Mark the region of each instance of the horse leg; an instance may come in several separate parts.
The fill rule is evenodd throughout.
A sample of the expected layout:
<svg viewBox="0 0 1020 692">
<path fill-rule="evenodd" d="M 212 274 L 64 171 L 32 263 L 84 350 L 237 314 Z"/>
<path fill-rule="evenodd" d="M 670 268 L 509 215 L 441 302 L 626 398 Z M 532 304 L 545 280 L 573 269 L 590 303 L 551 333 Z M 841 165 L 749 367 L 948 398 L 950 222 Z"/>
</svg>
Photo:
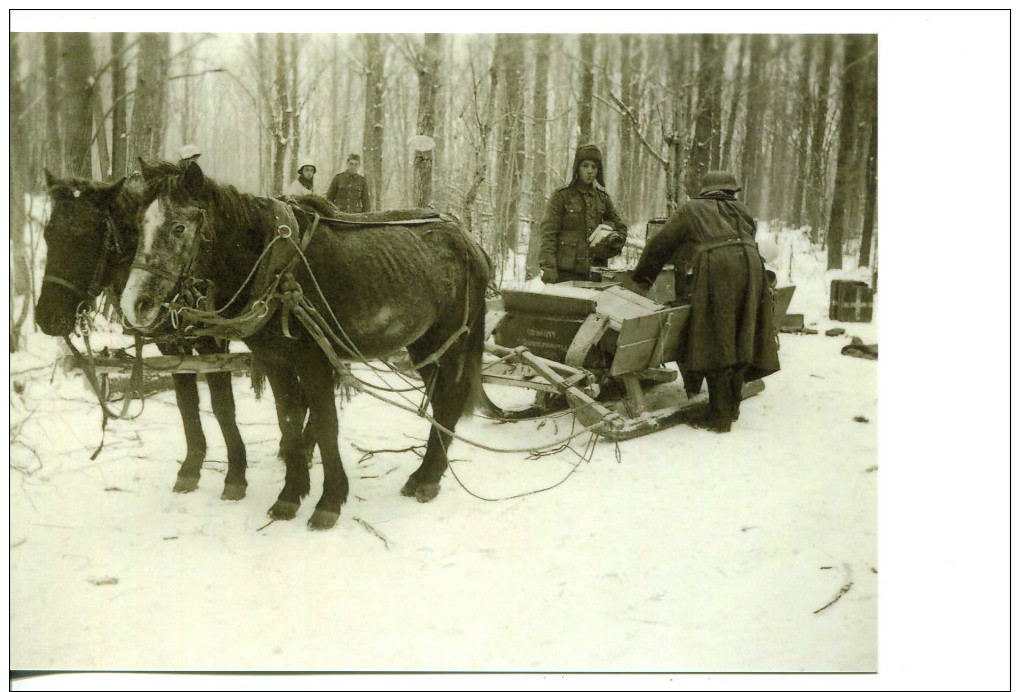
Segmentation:
<svg viewBox="0 0 1020 692">
<path fill-rule="evenodd" d="M 213 410 L 222 432 L 227 449 L 228 468 L 221 500 L 242 500 L 246 493 L 246 450 L 237 426 L 231 376 L 230 372 L 207 373 L 207 381 Z"/>
<path fill-rule="evenodd" d="M 302 386 L 309 409 L 308 427 L 314 437 L 314 443 L 319 446 L 323 469 L 323 493 L 308 523 L 309 529 L 320 530 L 332 528 L 338 519 L 342 507 L 348 498 L 349 483 L 343 467 L 338 444 L 339 426 L 333 384 L 333 373 L 328 363 L 323 359 L 315 359 L 300 375 Z"/>
<path fill-rule="evenodd" d="M 302 498 L 308 494 L 310 488 L 309 471 L 303 452 L 302 429 L 307 409 L 296 374 L 290 370 L 282 370 L 275 367 L 266 367 L 266 374 L 273 392 L 281 433 L 280 454 L 286 466 L 286 473 L 284 486 L 277 500 L 267 513 L 275 519 L 291 520 L 296 514 Z"/>
<path fill-rule="evenodd" d="M 471 388 L 468 378 L 462 375 L 460 380 L 455 379 L 457 372 L 456 361 L 450 363 L 451 358 L 439 367 L 429 366 L 420 370 L 424 383 L 433 382 L 431 400 L 432 415 L 435 421 L 432 425 L 426 449 L 421 465 L 410 476 L 401 490 L 402 495 L 416 498 L 420 502 L 427 502 L 439 495 L 440 481 L 448 465 L 447 452 L 455 426 L 463 413 Z M 446 430 L 438 429 L 436 423 Z"/>
<path fill-rule="evenodd" d="M 201 469 L 206 453 L 206 442 L 200 421 L 199 400 L 196 374 L 173 374 L 177 404 L 183 423 L 187 447 L 186 456 L 178 472 L 173 491 L 179 493 L 193 492 L 198 487 Z"/>
</svg>

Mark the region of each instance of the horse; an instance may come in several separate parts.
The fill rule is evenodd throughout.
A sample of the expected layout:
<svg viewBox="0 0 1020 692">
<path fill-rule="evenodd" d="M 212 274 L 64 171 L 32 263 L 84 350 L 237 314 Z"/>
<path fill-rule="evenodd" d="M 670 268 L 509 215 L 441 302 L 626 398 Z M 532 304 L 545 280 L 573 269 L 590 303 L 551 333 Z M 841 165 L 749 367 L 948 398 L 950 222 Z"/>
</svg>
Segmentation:
<svg viewBox="0 0 1020 692">
<path fill-rule="evenodd" d="M 286 472 L 283 488 L 268 513 L 275 520 L 292 520 L 310 489 L 309 471 L 299 452 L 302 422 L 306 413 L 322 458 L 323 491 L 307 524 L 312 531 L 333 528 L 348 497 L 349 485 L 340 456 L 338 415 L 333 391 L 338 364 L 380 358 L 406 347 L 423 383 L 432 409 L 431 428 L 422 462 L 401 488 L 401 494 L 425 503 L 436 497 L 448 463 L 447 451 L 459 419 L 472 413 L 481 391 L 481 366 L 484 347 L 485 291 L 493 271 L 490 259 L 453 217 L 439 216 L 379 223 L 387 214 L 351 215 L 349 220 L 322 217 L 316 210 L 242 192 L 207 178 L 194 161 L 181 173 L 141 167 L 150 192 L 141 222 L 141 237 L 120 304 L 127 321 L 143 334 L 161 323 L 166 307 L 184 284 L 209 286 L 215 310 L 205 312 L 208 324 L 225 326 L 245 342 L 267 376 L 275 400 Z"/>
<path fill-rule="evenodd" d="M 146 186 L 141 174 L 137 172 L 114 183 L 105 183 L 75 178 L 59 180 L 46 171 L 46 181 L 51 203 L 51 212 L 44 231 L 47 253 L 43 282 L 35 313 L 35 321 L 46 335 L 68 337 L 75 325 L 79 309 L 87 309 L 104 289 L 118 301 L 126 283 L 139 238 L 137 221 Z M 228 467 L 221 498 L 230 501 L 243 499 L 246 494 L 246 449 L 237 426 L 230 373 L 219 372 L 206 375 L 213 410 L 227 447 Z M 186 493 L 197 489 L 206 452 L 206 441 L 200 418 L 197 379 L 194 373 L 174 373 L 173 379 L 177 403 L 183 422 L 187 451 L 176 478 L 173 492 Z M 186 341 L 166 338 L 165 332 L 156 342 L 160 351 L 168 355 L 225 353 L 228 344 L 208 337 Z M 174 164 L 162 163 L 156 167 L 168 171 L 176 168 Z"/>
</svg>

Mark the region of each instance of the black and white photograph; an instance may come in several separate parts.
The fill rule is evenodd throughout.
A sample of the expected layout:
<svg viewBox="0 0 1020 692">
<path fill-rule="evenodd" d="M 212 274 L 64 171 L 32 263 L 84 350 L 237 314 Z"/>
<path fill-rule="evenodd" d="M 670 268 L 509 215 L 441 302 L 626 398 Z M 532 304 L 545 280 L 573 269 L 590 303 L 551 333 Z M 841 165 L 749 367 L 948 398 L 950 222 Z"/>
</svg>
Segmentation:
<svg viewBox="0 0 1020 692">
<path fill-rule="evenodd" d="M 9 544 L 11 689 L 98 683 L 89 673 L 501 674 L 475 684 L 568 687 L 593 674 L 612 688 L 749 686 L 769 673 L 761 688 L 811 684 L 844 689 L 924 687 L 956 653 L 958 688 L 998 689 L 1008 665 L 1006 620 L 985 621 L 959 600 L 1008 602 L 1007 498 L 1009 399 L 972 366 L 1008 362 L 1008 252 L 973 248 L 1009 233 L 1009 100 L 1009 12 L 477 11 L 10 11 L 9 70 Z M 279 677 L 273 689 L 321 683 Z M 985 574 L 964 585 L 958 565 Z M 955 439 L 976 422 L 978 441 Z"/>
</svg>

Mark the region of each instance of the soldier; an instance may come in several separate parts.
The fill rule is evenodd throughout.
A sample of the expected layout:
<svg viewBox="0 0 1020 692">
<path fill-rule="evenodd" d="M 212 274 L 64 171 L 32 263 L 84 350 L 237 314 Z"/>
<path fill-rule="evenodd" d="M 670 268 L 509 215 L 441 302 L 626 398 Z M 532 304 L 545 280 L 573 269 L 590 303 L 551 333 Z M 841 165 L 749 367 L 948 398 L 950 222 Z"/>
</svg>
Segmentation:
<svg viewBox="0 0 1020 692">
<path fill-rule="evenodd" d="M 331 182 L 326 198 L 344 212 L 355 213 L 367 212 L 371 210 L 369 190 L 366 178 L 358 174 L 360 163 L 360 155 L 353 153 L 348 156 L 347 163 L 347 170 L 336 175 Z"/>
<path fill-rule="evenodd" d="M 315 194 L 314 187 L 314 176 L 317 170 L 314 165 L 307 163 L 301 166 L 298 170 L 298 177 L 288 185 L 284 192 L 286 195 L 302 195 Z"/>
<path fill-rule="evenodd" d="M 691 306 L 687 332 L 678 362 L 689 395 L 699 391 L 702 378 L 708 383 L 709 413 L 694 426 L 718 432 L 729 432 L 733 421 L 738 419 L 743 383 L 779 370 L 771 294 L 766 273 L 755 242 L 756 224 L 748 208 L 734 198 L 739 188 L 733 175 L 722 170 L 705 173 L 699 195 L 683 204 L 648 243 L 631 277 L 639 287 L 649 288 L 665 263 L 672 262 L 677 270 L 679 296 L 688 298 Z"/>
<path fill-rule="evenodd" d="M 541 249 L 539 259 L 543 283 L 554 283 L 571 280 L 593 281 L 593 269 L 606 268 L 608 259 L 621 253 L 626 237 L 627 226 L 618 215 L 604 186 L 603 157 L 597 146 L 589 144 L 577 148 L 573 165 L 573 175 L 570 184 L 556 191 L 550 198 L 541 227 Z M 600 241 L 590 242 L 595 231 L 604 238 Z"/>
<path fill-rule="evenodd" d="M 190 162 L 195 161 L 196 163 L 201 154 L 199 148 L 193 144 L 185 144 L 178 149 L 179 162 L 179 166 L 182 170 L 187 167 Z"/>
</svg>

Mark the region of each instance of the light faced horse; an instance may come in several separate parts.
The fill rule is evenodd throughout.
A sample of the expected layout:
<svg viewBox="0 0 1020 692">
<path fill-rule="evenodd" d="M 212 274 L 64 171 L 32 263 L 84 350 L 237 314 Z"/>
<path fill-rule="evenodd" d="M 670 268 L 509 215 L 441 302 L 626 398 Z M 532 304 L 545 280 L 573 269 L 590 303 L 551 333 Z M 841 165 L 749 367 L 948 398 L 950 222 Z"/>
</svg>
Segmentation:
<svg viewBox="0 0 1020 692">
<path fill-rule="evenodd" d="M 51 213 L 44 231 L 47 255 L 43 282 L 34 317 L 45 334 L 66 337 L 74 327 L 79 308 L 89 307 L 102 290 L 110 290 L 118 300 L 123 291 L 138 242 L 138 217 L 147 186 L 139 173 L 112 184 L 78 179 L 58 179 L 47 173 L 47 183 L 51 204 Z M 235 408 L 230 373 L 210 373 L 206 376 L 213 410 L 227 446 L 228 466 L 222 497 L 226 500 L 240 500 L 246 495 L 246 451 L 235 420 Z M 186 456 L 178 472 L 174 492 L 189 492 L 197 488 L 206 452 L 206 441 L 200 418 L 197 376 L 191 373 L 173 374 L 177 404 L 182 418 L 187 447 Z M 196 351 L 201 354 L 224 353 L 227 346 L 209 338 L 188 341 L 156 341 L 163 354 L 180 355 Z M 156 169 L 173 170 L 174 165 L 162 163 Z"/>
<path fill-rule="evenodd" d="M 343 342 L 334 353 L 346 361 L 376 358 L 406 347 L 428 390 L 434 420 L 423 459 L 400 492 L 425 503 L 435 497 L 448 464 L 447 451 L 457 421 L 472 411 L 480 386 L 480 371 L 484 340 L 485 289 L 492 269 L 484 252 L 455 222 L 438 218 L 422 224 L 336 227 L 325 219 L 312 227 L 312 216 L 298 209 L 296 230 L 279 224 L 280 202 L 245 194 L 206 178 L 196 163 L 179 174 L 146 173 L 152 200 L 144 212 L 141 238 L 121 305 L 128 322 L 143 332 L 160 323 L 162 309 L 184 279 L 211 282 L 224 303 L 223 316 L 237 315 L 264 296 L 274 312 L 259 330 L 243 338 L 270 381 L 277 409 L 286 474 L 284 487 L 268 514 L 277 519 L 293 519 L 310 488 L 309 472 L 300 452 L 301 424 L 306 412 L 323 463 L 323 493 L 308 523 L 313 530 L 333 527 L 350 490 L 338 448 L 338 419 L 334 395 L 335 370 L 323 348 L 292 314 L 285 330 L 286 307 L 277 294 L 266 296 L 250 277 L 258 275 L 259 261 L 265 261 L 270 243 L 308 243 L 290 266 L 291 284 Z"/>
</svg>

